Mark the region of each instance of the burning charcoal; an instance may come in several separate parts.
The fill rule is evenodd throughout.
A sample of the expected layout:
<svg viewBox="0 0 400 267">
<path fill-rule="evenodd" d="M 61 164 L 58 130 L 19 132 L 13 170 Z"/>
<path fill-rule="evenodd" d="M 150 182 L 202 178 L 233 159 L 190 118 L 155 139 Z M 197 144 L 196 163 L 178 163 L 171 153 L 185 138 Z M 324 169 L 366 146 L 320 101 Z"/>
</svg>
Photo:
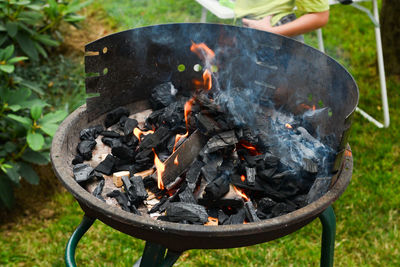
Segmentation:
<svg viewBox="0 0 400 267">
<path fill-rule="evenodd" d="M 124 125 L 124 135 L 127 136 L 131 134 L 133 134 L 133 130 L 138 126 L 138 121 L 135 119 L 127 118 Z"/>
<path fill-rule="evenodd" d="M 119 107 L 115 109 L 107 114 L 104 123 L 105 127 L 107 128 L 118 122 L 122 116 L 129 116 L 130 113 L 128 109 L 124 107 Z"/>
<path fill-rule="evenodd" d="M 161 108 L 163 108 L 170 105 L 170 104 L 176 100 L 175 95 L 177 92 L 172 83 L 168 82 L 169 83 L 164 83 L 157 86 L 153 89 L 151 94 L 150 103 L 153 109 L 157 110 Z"/>
<path fill-rule="evenodd" d="M 74 177 L 76 181 L 76 182 L 81 183 L 87 181 L 93 177 L 91 175 L 93 171 L 93 168 L 87 164 L 75 164 L 73 168 Z"/>
<path fill-rule="evenodd" d="M 219 199 L 227 193 L 228 193 L 229 189 L 229 178 L 227 175 L 223 174 L 206 185 L 205 190 L 204 188 L 205 193 L 203 197 L 204 199 L 214 201 Z"/>
<path fill-rule="evenodd" d="M 197 204 L 197 203 L 194 198 L 192 191 L 187 185 L 184 190 L 180 193 L 179 194 L 179 198 L 181 202 Z"/>
<path fill-rule="evenodd" d="M 257 216 L 256 211 L 252 202 L 250 201 L 246 201 L 244 204 L 245 214 L 246 212 L 246 218 L 247 218 L 249 222 L 259 222 L 260 220 Z"/>
<path fill-rule="evenodd" d="M 272 208 L 277 204 L 275 201 L 270 198 L 266 197 L 263 198 L 259 200 L 257 207 L 257 211 L 260 211 L 266 214 L 272 213 L 271 212 Z"/>
<path fill-rule="evenodd" d="M 86 160 L 90 160 L 92 157 L 92 151 L 95 147 L 97 143 L 96 142 L 95 140 L 84 140 L 79 143 L 77 149 L 80 155 Z"/>
<path fill-rule="evenodd" d="M 173 202 L 175 203 L 170 203 L 170 204 L 166 210 L 166 215 L 169 221 L 175 222 L 179 222 L 185 220 L 191 223 L 198 223 L 203 224 L 207 222 L 208 220 L 208 215 L 204 207 L 200 205 L 189 203 Z"/>
<path fill-rule="evenodd" d="M 236 144 L 238 141 L 236 138 L 235 133 L 232 129 L 231 131 L 221 133 L 214 136 L 210 138 L 206 145 L 204 149 L 204 153 L 211 153 L 226 147 Z"/>
<path fill-rule="evenodd" d="M 196 94 L 195 99 L 197 104 L 198 102 L 202 108 L 206 108 L 207 109 L 216 111 L 220 111 L 220 107 L 211 99 L 205 94 L 201 94 Z"/>
<path fill-rule="evenodd" d="M 245 219 L 246 215 L 244 208 L 240 208 L 237 213 L 230 216 L 229 218 L 224 224 L 232 225 L 233 224 L 243 224 Z"/>
<path fill-rule="evenodd" d="M 103 126 L 99 125 L 95 126 L 94 126 L 81 130 L 79 136 L 80 134 L 80 138 L 83 142 L 83 140 L 93 140 L 97 138 L 98 134 L 104 130 Z"/>
<path fill-rule="evenodd" d="M 221 131 L 221 130 L 217 123 L 212 119 L 211 118 L 200 113 L 195 116 L 196 118 L 196 123 L 197 127 L 204 135 L 208 135 L 208 136 Z"/>
<path fill-rule="evenodd" d="M 218 199 L 211 199 L 205 198 L 205 193 L 204 195 L 205 186 L 204 188 L 200 188 L 200 191 L 202 191 L 197 199 L 198 204 L 206 206 L 211 208 L 216 207 L 226 207 L 239 208 L 243 206 L 243 201 L 241 197 L 236 192 L 232 185 L 229 185 L 229 191 L 222 198 Z"/>
<path fill-rule="evenodd" d="M 114 156 L 119 158 L 120 159 L 134 159 L 135 157 L 135 151 L 129 147 L 123 144 L 117 146 L 113 146 L 111 151 Z"/>
<path fill-rule="evenodd" d="M 111 175 L 113 171 L 114 166 L 116 161 L 115 157 L 109 154 L 108 154 L 106 158 L 95 168 L 95 170 L 107 175 Z"/>
<path fill-rule="evenodd" d="M 84 162 L 84 158 L 80 155 L 78 153 L 72 161 L 73 166 L 74 165 L 79 164 Z"/>
<path fill-rule="evenodd" d="M 105 137 L 114 138 L 118 138 L 122 136 L 118 133 L 114 131 L 106 131 L 108 130 L 100 132 L 100 136 L 101 135 Z"/>
<path fill-rule="evenodd" d="M 208 221 L 203 225 L 210 226 L 218 226 L 218 218 L 212 217 L 208 217 Z"/>
<path fill-rule="evenodd" d="M 198 160 L 195 160 L 190 167 L 186 174 L 186 180 L 188 184 L 188 188 L 189 186 L 193 192 L 201 172 L 201 168 L 203 167 L 204 163 Z"/>
<path fill-rule="evenodd" d="M 132 196 L 133 200 L 135 203 L 144 201 L 148 196 L 147 192 L 145 189 L 142 177 L 138 176 L 134 176 L 130 178 L 130 183 L 131 181 L 132 186 L 129 190 L 130 195 Z"/>
<path fill-rule="evenodd" d="M 225 214 L 222 210 L 219 210 L 218 213 L 218 218 L 219 224 L 223 225 L 226 224 L 227 224 L 229 217 L 229 216 Z"/>
<path fill-rule="evenodd" d="M 146 150 L 144 149 L 154 148 L 163 143 L 168 139 L 170 135 L 170 130 L 167 128 L 162 126 L 156 130 L 153 134 L 149 134 L 145 136 L 139 145 L 140 150 Z"/>
<path fill-rule="evenodd" d="M 291 212 L 295 210 L 295 208 L 285 203 L 281 202 L 282 203 L 278 203 L 272 208 L 271 212 L 273 217 L 275 217 L 279 216 L 284 215 Z"/>
<path fill-rule="evenodd" d="M 112 148 L 118 146 L 122 145 L 121 139 L 117 138 L 104 137 L 101 139 L 104 144 Z"/>
<path fill-rule="evenodd" d="M 102 193 L 105 182 L 104 178 L 103 180 L 101 180 L 95 189 L 92 194 L 97 198 L 98 198 L 103 201 L 105 201 L 103 197 L 101 196 L 101 192 Z"/>
<path fill-rule="evenodd" d="M 316 178 L 310 190 L 307 195 L 306 202 L 309 204 L 323 196 L 328 190 L 331 182 L 331 178 L 329 177 L 319 177 L 317 178 Z"/>
<path fill-rule="evenodd" d="M 246 180 L 247 184 L 252 185 L 256 184 L 255 183 L 256 170 L 255 168 L 251 168 L 245 167 L 246 173 Z"/>
</svg>

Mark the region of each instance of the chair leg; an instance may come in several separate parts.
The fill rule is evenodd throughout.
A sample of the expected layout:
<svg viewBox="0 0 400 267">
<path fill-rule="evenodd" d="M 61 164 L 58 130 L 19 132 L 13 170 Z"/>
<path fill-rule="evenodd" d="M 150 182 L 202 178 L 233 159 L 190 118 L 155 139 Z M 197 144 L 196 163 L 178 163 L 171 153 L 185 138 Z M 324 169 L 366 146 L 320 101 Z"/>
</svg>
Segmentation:
<svg viewBox="0 0 400 267">
<path fill-rule="evenodd" d="M 336 230 L 336 218 L 332 206 L 329 206 L 319 217 L 321 221 L 323 227 L 322 238 L 321 254 L 320 267 L 333 267 L 334 255 L 335 236 Z"/>
<path fill-rule="evenodd" d="M 318 39 L 318 47 L 321 52 L 325 53 L 323 38 L 322 29 L 320 28 L 316 30 Z"/>
<path fill-rule="evenodd" d="M 80 224 L 76 229 L 70 238 L 67 244 L 65 252 L 65 262 L 67 267 L 76 267 L 75 256 L 75 251 L 78 243 L 82 237 L 92 225 L 96 219 L 91 218 L 85 215 L 84 216 Z"/>
</svg>

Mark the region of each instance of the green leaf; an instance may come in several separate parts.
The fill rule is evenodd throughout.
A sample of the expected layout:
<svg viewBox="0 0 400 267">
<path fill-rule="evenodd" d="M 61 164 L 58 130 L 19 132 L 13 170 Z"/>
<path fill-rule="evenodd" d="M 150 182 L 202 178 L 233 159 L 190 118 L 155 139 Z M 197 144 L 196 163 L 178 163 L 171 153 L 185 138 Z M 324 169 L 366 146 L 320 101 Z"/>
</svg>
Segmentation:
<svg viewBox="0 0 400 267">
<path fill-rule="evenodd" d="M 35 105 L 38 105 L 43 107 L 48 106 L 48 104 L 42 100 L 40 99 L 29 99 L 31 100 L 27 100 L 19 103 L 23 108 L 29 108 Z"/>
<path fill-rule="evenodd" d="M 37 151 L 41 149 L 44 143 L 44 138 L 42 134 L 34 132 L 30 132 L 29 130 L 27 137 L 27 142 L 29 146 L 32 150 Z"/>
<path fill-rule="evenodd" d="M 54 123 L 62 121 L 68 114 L 65 110 L 58 110 L 58 111 L 50 113 L 47 114 L 43 116 L 43 118 L 39 121 L 43 124 Z"/>
<path fill-rule="evenodd" d="M 28 148 L 25 151 L 21 158 L 25 161 L 31 163 L 40 165 L 44 165 L 48 163 L 48 159 L 43 155 L 39 152 L 34 151 Z"/>
<path fill-rule="evenodd" d="M 55 133 L 58 128 L 58 125 L 56 124 L 50 123 L 46 123 L 41 125 L 41 130 L 50 136 L 54 136 Z"/>
<path fill-rule="evenodd" d="M 0 173 L 0 199 L 3 204 L 9 209 L 10 209 L 13 207 L 14 203 L 14 197 L 12 184 L 8 178 L 4 175 L 1 175 Z"/>
<path fill-rule="evenodd" d="M 35 42 L 32 41 L 29 36 L 23 33 L 18 33 L 15 37 L 19 45 L 24 53 L 29 56 L 32 60 L 37 61 L 38 61 L 39 57 L 38 52 L 35 45 Z"/>
<path fill-rule="evenodd" d="M 26 117 L 24 117 L 12 114 L 9 114 L 6 116 L 28 127 L 31 127 L 32 123 L 32 120 L 30 118 Z"/>
<path fill-rule="evenodd" d="M 16 151 L 17 147 L 13 142 L 7 141 L 9 142 L 6 142 L 4 146 L 4 150 L 8 153 L 12 153 L 12 152 Z"/>
<path fill-rule="evenodd" d="M 40 87 L 39 89 L 38 85 L 32 82 L 24 80 L 23 79 L 20 83 L 20 85 L 26 86 L 28 88 L 41 95 L 45 94 L 44 93 L 44 92 Z"/>
<path fill-rule="evenodd" d="M 44 58 L 47 58 L 48 56 L 46 50 L 37 42 L 34 43 L 34 44 L 37 50 Z"/>
<path fill-rule="evenodd" d="M 22 177 L 28 182 L 31 184 L 36 185 L 40 184 L 39 183 L 39 177 L 32 167 L 28 164 L 23 162 L 20 162 L 19 165 L 20 167 L 19 172 Z"/>
<path fill-rule="evenodd" d="M 0 65 L 0 70 L 7 73 L 11 73 L 13 72 L 15 68 L 14 65 Z"/>
<path fill-rule="evenodd" d="M 6 28 L 9 35 L 10 36 L 14 38 L 17 34 L 18 30 L 18 23 L 10 21 L 9 20 L 6 24 Z"/>
<path fill-rule="evenodd" d="M 36 11 L 40 11 L 42 8 L 42 6 L 40 5 L 30 4 L 32 5 L 27 5 L 28 8 Z"/>
<path fill-rule="evenodd" d="M 31 3 L 31 1 L 27 0 L 25 1 L 19 1 L 15 2 L 16 5 L 20 5 L 23 6 L 27 5 Z"/>
<path fill-rule="evenodd" d="M 23 107 L 22 102 L 26 100 L 31 94 L 31 92 L 29 89 L 25 88 L 19 88 L 16 90 L 10 90 L 9 93 L 8 104 L 11 105 L 19 105 L 22 107 Z"/>
<path fill-rule="evenodd" d="M 31 116 L 34 120 L 38 120 L 40 117 L 42 113 L 42 106 L 38 105 L 34 105 L 30 110 L 31 114 Z"/>
<path fill-rule="evenodd" d="M 9 38 L 7 34 L 3 35 L 5 36 L 0 37 L 0 46 Z"/>
<path fill-rule="evenodd" d="M 14 112 L 15 112 L 21 109 L 22 107 L 19 105 L 9 105 L 8 108 Z"/>
<path fill-rule="evenodd" d="M 76 0 L 72 0 L 68 5 L 66 11 L 66 13 L 73 13 L 78 11 L 92 3 L 92 1 L 87 1 L 80 3 L 80 1 Z"/>
<path fill-rule="evenodd" d="M 49 6 L 48 10 L 50 11 L 49 14 L 50 16 L 54 18 L 58 16 L 58 8 L 57 4 L 55 0 L 48 0 Z"/>
<path fill-rule="evenodd" d="M 14 51 L 14 46 L 12 45 L 7 46 L 3 51 L 4 51 L 4 59 L 6 60 L 8 59 L 13 55 Z"/>
<path fill-rule="evenodd" d="M 14 57 L 9 60 L 8 59 L 8 63 L 12 64 L 22 61 L 30 59 L 27 57 L 22 56 L 20 57 Z"/>
<path fill-rule="evenodd" d="M 19 166 L 15 164 L 8 162 L 7 164 L 11 165 L 13 167 L 11 168 L 7 168 L 6 170 L 6 174 L 10 179 L 13 182 L 17 184 L 19 183 L 19 180 L 20 176 L 18 172 Z"/>
<path fill-rule="evenodd" d="M 67 22 L 77 22 L 81 21 L 85 19 L 85 16 L 73 14 L 67 16 L 63 19 Z"/>
<path fill-rule="evenodd" d="M 59 44 L 60 43 L 52 39 L 51 38 L 51 37 L 47 35 L 38 35 L 34 36 L 35 39 L 39 41 L 45 45 L 50 46 L 58 46 Z"/>
</svg>

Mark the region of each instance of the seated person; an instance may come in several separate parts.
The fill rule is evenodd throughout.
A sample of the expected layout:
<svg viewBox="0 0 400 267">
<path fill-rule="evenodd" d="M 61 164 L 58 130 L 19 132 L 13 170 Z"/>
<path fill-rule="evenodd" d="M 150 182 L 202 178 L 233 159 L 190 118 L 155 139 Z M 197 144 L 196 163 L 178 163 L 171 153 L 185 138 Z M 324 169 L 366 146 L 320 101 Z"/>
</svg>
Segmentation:
<svg viewBox="0 0 400 267">
<path fill-rule="evenodd" d="M 236 0 L 234 9 L 237 18 L 242 18 L 243 26 L 287 36 L 303 42 L 302 34 L 309 32 L 322 27 L 329 21 L 329 5 L 328 0 Z M 296 6 L 298 11 L 304 13 L 303 15 L 297 18 L 293 11 Z"/>
</svg>

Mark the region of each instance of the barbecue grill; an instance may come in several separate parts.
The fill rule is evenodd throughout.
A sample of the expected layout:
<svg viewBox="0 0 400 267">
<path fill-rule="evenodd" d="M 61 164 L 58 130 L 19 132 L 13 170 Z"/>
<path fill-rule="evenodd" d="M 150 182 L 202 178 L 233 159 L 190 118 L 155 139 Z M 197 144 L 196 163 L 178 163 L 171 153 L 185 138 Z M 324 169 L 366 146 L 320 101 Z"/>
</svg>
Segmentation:
<svg viewBox="0 0 400 267">
<path fill-rule="evenodd" d="M 224 25 L 184 23 L 152 26 L 134 29 L 110 35 L 86 45 L 85 70 L 88 75 L 86 79 L 87 94 L 95 94 L 82 106 L 69 115 L 60 126 L 54 137 L 51 150 L 51 159 L 55 173 L 67 189 L 77 200 L 85 213 L 83 221 L 71 238 L 66 251 L 67 264 L 74 265 L 74 252 L 78 241 L 96 219 L 122 232 L 147 241 L 144 253 L 136 265 L 172 265 L 183 251 L 191 249 L 211 249 L 247 246 L 269 241 L 289 234 L 306 225 L 320 215 L 324 227 L 321 265 L 332 265 L 335 222 L 332 204 L 345 190 L 351 179 L 353 164 L 351 152 L 347 142 L 352 117 L 358 102 L 358 89 L 352 76 L 336 61 L 315 49 L 286 37 L 250 29 Z M 329 191 L 318 200 L 300 209 L 282 216 L 258 222 L 239 225 L 207 226 L 178 224 L 169 222 L 152 220 L 122 210 L 100 201 L 80 186 L 73 178 L 71 162 L 74 157 L 80 129 L 104 121 L 105 113 L 117 107 L 127 106 L 133 114 L 149 108 L 148 100 L 153 87 L 169 80 L 178 88 L 193 89 L 192 80 L 201 78 L 201 74 L 195 66 L 202 63 L 189 49 L 192 42 L 204 42 L 215 51 L 220 51 L 220 60 L 218 64 L 220 86 L 253 87 L 262 90 L 265 100 L 272 99 L 276 108 L 298 114 L 300 102 L 328 108 L 330 117 L 313 121 L 322 139 L 329 140 L 338 153 L 332 171 L 332 183 Z M 166 248 L 169 253 L 164 257 Z"/>
</svg>

